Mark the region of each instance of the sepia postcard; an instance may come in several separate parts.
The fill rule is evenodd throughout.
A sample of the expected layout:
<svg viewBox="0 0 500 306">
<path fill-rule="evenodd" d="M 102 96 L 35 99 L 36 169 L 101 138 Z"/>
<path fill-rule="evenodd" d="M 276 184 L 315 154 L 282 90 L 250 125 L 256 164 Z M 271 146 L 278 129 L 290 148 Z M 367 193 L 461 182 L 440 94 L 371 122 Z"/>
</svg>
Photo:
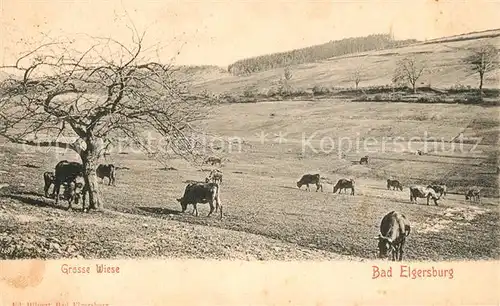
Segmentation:
<svg viewBox="0 0 500 306">
<path fill-rule="evenodd" d="M 141 1 L 137 0 L 75 1 L 0 0 L 0 306 L 250 305 L 500 305 L 500 209 L 500 0 L 364 0 L 355 1 L 271 0 Z"/>
</svg>

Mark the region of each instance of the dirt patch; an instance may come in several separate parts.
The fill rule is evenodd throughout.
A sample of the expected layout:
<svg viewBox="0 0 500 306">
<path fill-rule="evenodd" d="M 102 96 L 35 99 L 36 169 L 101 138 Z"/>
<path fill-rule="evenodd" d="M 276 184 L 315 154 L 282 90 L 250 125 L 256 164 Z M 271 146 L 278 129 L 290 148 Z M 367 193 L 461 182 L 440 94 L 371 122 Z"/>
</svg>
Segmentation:
<svg viewBox="0 0 500 306">
<path fill-rule="evenodd" d="M 477 216 L 488 212 L 490 210 L 472 206 L 468 207 L 452 207 L 448 208 L 437 217 L 428 218 L 425 222 L 421 223 L 413 223 L 414 227 L 418 232 L 423 234 L 430 233 L 436 233 L 450 228 L 454 225 L 462 226 L 466 225 L 470 225 L 470 222 L 474 220 Z"/>
</svg>

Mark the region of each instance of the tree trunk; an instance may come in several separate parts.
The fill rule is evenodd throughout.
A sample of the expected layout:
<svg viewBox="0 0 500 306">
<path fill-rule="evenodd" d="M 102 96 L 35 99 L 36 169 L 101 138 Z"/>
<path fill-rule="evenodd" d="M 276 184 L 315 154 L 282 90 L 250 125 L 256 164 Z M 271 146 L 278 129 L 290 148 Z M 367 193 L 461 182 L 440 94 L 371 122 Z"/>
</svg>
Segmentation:
<svg viewBox="0 0 500 306">
<path fill-rule="evenodd" d="M 483 83 L 484 73 L 481 73 L 480 71 L 480 78 L 479 89 L 479 93 L 482 100 L 482 98 L 484 93 L 483 92 Z"/>
<path fill-rule="evenodd" d="M 413 89 L 413 93 L 416 94 L 417 92 L 416 83 L 415 83 L 413 84 L 412 85 Z"/>
<path fill-rule="evenodd" d="M 84 178 L 88 193 L 89 209 L 100 209 L 104 208 L 104 204 L 102 200 L 100 195 L 96 173 L 98 158 L 97 143 L 92 140 L 86 141 L 87 149 L 83 151 L 81 157 L 84 170 Z"/>
</svg>

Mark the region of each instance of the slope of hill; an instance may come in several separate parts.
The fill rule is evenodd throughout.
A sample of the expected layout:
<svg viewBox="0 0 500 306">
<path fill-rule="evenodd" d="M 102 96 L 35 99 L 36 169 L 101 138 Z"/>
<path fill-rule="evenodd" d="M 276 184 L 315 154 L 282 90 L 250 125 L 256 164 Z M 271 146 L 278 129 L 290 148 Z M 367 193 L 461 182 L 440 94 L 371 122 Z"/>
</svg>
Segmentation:
<svg viewBox="0 0 500 306">
<path fill-rule="evenodd" d="M 463 35 L 450 41 L 446 38 L 434 41 L 434 43 L 421 43 L 399 48 L 364 52 L 334 57 L 326 60 L 292 66 L 290 68 L 292 76 L 288 84 L 296 89 L 310 89 L 315 86 L 336 87 L 354 87 L 353 76 L 356 69 L 361 69 L 361 78 L 360 87 L 390 85 L 394 71 L 399 60 L 407 56 L 414 56 L 419 61 L 424 62 L 427 68 L 419 80 L 419 86 L 428 85 L 434 88 L 447 88 L 457 85 L 477 87 L 478 81 L 478 76 L 469 72 L 461 61 L 468 53 L 467 49 L 485 43 L 500 45 L 500 30 L 493 30 L 483 35 L 476 34 Z M 204 89 L 218 93 L 227 92 L 242 92 L 249 89 L 260 91 L 265 91 L 276 87 L 283 75 L 284 69 L 280 68 L 256 73 L 245 76 L 234 76 L 228 75 L 221 78 L 202 81 L 193 83 L 193 90 L 200 90 Z M 498 70 L 488 74 L 485 78 L 485 87 L 493 87 L 498 88 L 499 78 Z"/>
<path fill-rule="evenodd" d="M 327 43 L 289 51 L 264 55 L 240 60 L 228 66 L 228 70 L 235 75 L 243 75 L 255 72 L 263 71 L 287 66 L 313 62 L 337 56 L 372 50 L 379 50 L 398 47 L 407 45 L 418 42 L 415 39 L 395 41 L 392 36 L 387 34 L 376 34 L 362 37 L 345 38 L 341 40 L 331 41 Z"/>
<path fill-rule="evenodd" d="M 230 75 L 224 68 L 217 66 L 208 65 L 192 66 L 188 66 L 182 65 L 184 66 L 178 66 L 174 67 L 175 72 L 177 76 L 183 80 L 194 82 L 200 82 L 210 80 L 214 80 L 222 78 Z"/>
</svg>

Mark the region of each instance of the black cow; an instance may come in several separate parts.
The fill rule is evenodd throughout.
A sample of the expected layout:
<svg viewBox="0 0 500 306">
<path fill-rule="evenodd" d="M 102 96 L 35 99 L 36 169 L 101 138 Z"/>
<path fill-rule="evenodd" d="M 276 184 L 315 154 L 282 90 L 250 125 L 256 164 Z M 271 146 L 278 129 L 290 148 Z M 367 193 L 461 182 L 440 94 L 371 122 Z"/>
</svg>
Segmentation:
<svg viewBox="0 0 500 306">
<path fill-rule="evenodd" d="M 410 223 L 404 215 L 395 211 L 391 211 L 383 217 L 380 226 L 380 234 L 374 238 L 378 240 L 379 258 L 386 258 L 390 255 L 392 255 L 392 261 L 398 260 L 401 261 L 403 257 L 403 247 L 407 237 L 410 233 L 411 230 Z"/>
<path fill-rule="evenodd" d="M 207 183 L 201 182 L 194 182 L 188 184 L 185 189 L 183 197 L 176 200 L 180 203 L 183 212 L 185 212 L 188 204 L 192 204 L 194 209 L 192 213 L 198 216 L 197 204 L 200 203 L 202 204 L 209 203 L 210 207 L 210 211 L 207 216 L 207 217 L 211 215 L 214 210 L 214 201 L 215 203 L 215 213 L 219 208 L 220 212 L 220 219 L 222 219 L 222 205 L 220 200 L 219 193 L 220 189 L 218 184 L 211 182 Z"/>
<path fill-rule="evenodd" d="M 317 187 L 316 192 L 321 189 L 321 191 L 323 191 L 323 187 L 320 180 L 320 174 L 306 174 L 301 177 L 301 179 L 297 182 L 297 186 L 300 190 L 301 186 L 306 185 L 306 190 L 310 190 L 309 185 L 310 184 L 315 184 Z"/>
<path fill-rule="evenodd" d="M 46 173 L 45 171 L 43 175 L 44 179 L 44 193 L 45 197 L 48 197 L 48 191 L 51 185 L 55 183 L 55 177 L 54 172 L 48 171 Z"/>
<path fill-rule="evenodd" d="M 60 191 L 60 186 L 63 184 L 69 185 L 71 182 L 75 182 L 77 177 L 83 177 L 83 164 L 76 162 L 71 162 L 64 160 L 58 163 L 55 167 L 55 172 L 54 187 L 53 191 L 52 196 L 55 197 L 56 204 L 58 203 Z"/>
<path fill-rule="evenodd" d="M 364 164 L 362 163 L 368 164 L 369 160 L 369 156 L 365 156 L 360 159 L 359 164 Z"/>
<path fill-rule="evenodd" d="M 107 176 L 108 180 L 108 185 L 112 185 L 111 184 L 115 185 L 115 177 L 116 177 L 115 173 L 116 167 L 112 164 L 101 164 L 97 167 L 96 172 L 96 176 L 101 179 L 102 184 Z"/>
<path fill-rule="evenodd" d="M 333 193 L 336 193 L 338 189 L 340 194 L 342 190 L 349 189 L 351 189 L 351 195 L 354 195 L 355 193 L 355 181 L 352 179 L 339 179 L 337 183 L 333 188 Z"/>
<path fill-rule="evenodd" d="M 391 189 L 392 188 L 394 190 L 399 189 L 401 192 L 403 189 L 402 184 L 397 180 L 395 180 L 387 179 L 387 189 Z"/>
</svg>

